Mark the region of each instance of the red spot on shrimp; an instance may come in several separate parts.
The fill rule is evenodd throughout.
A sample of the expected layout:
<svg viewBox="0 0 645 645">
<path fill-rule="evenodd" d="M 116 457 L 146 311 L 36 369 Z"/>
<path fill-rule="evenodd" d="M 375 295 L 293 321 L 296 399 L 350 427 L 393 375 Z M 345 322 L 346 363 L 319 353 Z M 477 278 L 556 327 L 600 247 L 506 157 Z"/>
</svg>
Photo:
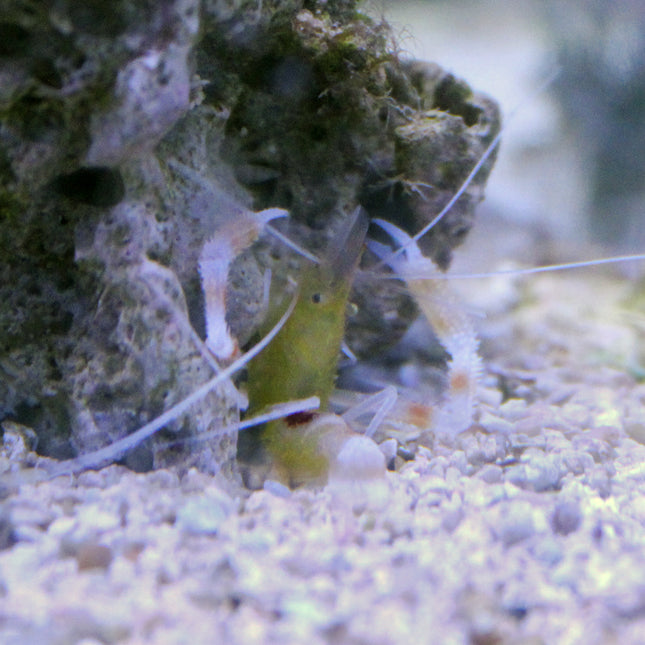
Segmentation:
<svg viewBox="0 0 645 645">
<path fill-rule="evenodd" d="M 405 421 L 410 424 L 420 428 L 426 428 L 431 426 L 433 421 L 433 415 L 434 411 L 432 407 L 413 402 L 408 404 L 405 414 Z"/>
<path fill-rule="evenodd" d="M 450 390 L 453 392 L 467 391 L 470 386 L 470 375 L 467 373 L 462 371 L 459 371 L 451 373 L 450 378 Z"/>
<path fill-rule="evenodd" d="M 285 420 L 287 425 L 290 427 L 294 427 L 300 425 L 311 422 L 315 418 L 316 414 L 312 412 L 299 412 L 288 416 Z"/>
</svg>

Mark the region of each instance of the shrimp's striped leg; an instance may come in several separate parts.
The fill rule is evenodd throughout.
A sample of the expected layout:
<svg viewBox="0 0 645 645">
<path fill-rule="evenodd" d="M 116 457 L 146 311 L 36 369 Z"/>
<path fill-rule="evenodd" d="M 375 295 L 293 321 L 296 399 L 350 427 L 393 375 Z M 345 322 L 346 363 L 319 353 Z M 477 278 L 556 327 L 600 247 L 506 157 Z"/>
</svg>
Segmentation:
<svg viewBox="0 0 645 645">
<path fill-rule="evenodd" d="M 371 243 L 370 248 L 390 265 L 397 275 L 406 282 L 419 307 L 432 326 L 440 342 L 451 357 L 448 363 L 448 387 L 441 405 L 433 417 L 433 430 L 438 433 L 454 435 L 468 428 L 472 423 L 476 401 L 476 389 L 482 373 L 482 363 L 478 353 L 479 341 L 471 317 L 447 283 L 429 278 L 436 270 L 431 260 L 424 256 L 412 238 L 396 226 L 383 220 L 372 220 L 386 231 L 405 251 L 395 257 L 381 245 Z"/>
<path fill-rule="evenodd" d="M 232 336 L 226 321 L 226 294 L 229 268 L 231 264 L 240 253 L 251 245 L 259 236 L 268 222 L 275 218 L 288 215 L 287 211 L 277 208 L 272 208 L 255 213 L 246 213 L 223 225 L 216 232 L 203 246 L 199 259 L 199 269 L 205 302 L 206 339 L 205 344 L 218 359 L 229 360 L 239 353 L 237 342 Z"/>
</svg>

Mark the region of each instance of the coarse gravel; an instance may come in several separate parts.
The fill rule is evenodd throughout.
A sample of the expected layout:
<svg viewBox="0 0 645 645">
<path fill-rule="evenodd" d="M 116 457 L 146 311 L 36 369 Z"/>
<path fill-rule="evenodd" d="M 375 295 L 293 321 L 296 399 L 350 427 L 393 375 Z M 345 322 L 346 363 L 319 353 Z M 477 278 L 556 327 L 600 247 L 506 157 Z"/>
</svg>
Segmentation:
<svg viewBox="0 0 645 645">
<path fill-rule="evenodd" d="M 636 380 L 645 328 L 642 316 L 622 305 L 632 286 L 606 272 L 579 272 L 575 274 L 542 276 L 513 284 L 517 299 L 482 324 L 483 352 L 487 367 L 476 426 L 456 438 L 417 449 L 416 456 L 365 494 L 343 486 L 290 491 L 277 487 L 231 498 L 212 477 L 192 471 L 182 477 L 167 469 L 140 475 L 117 466 L 3 490 L 0 514 L 0 642 L 7 645 L 187 644 L 191 643 L 384 645 L 410 643 L 507 644 L 645 644 L 645 444 L 645 420 L 645 387 Z M 10 433 L 6 433 L 3 467 L 7 469 Z"/>
</svg>

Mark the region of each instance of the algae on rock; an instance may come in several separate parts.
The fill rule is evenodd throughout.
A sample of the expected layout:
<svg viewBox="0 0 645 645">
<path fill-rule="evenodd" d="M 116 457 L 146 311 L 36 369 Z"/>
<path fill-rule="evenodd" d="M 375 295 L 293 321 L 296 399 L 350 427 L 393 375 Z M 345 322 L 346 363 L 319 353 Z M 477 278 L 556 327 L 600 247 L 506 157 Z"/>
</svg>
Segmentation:
<svg viewBox="0 0 645 645">
<path fill-rule="evenodd" d="M 203 334 L 203 302 L 196 265 L 201 245 L 223 223 L 242 211 L 281 207 L 291 211 L 284 230 L 308 242 L 315 253 L 324 247 L 334 223 L 362 204 L 371 216 L 383 217 L 412 232 L 430 220 L 456 189 L 500 128 L 497 106 L 436 66 L 399 60 L 390 28 L 361 14 L 354 0 L 277 2 L 194 0 L 125 0 L 112 4 L 108 17 L 103 3 L 63 1 L 53 7 L 11 0 L 0 24 L 0 34 L 8 35 L 0 49 L 0 250 L 5 260 L 0 267 L 0 415 L 34 428 L 40 454 L 62 458 L 102 446 L 131 432 L 185 396 L 210 376 L 210 368 L 196 349 L 190 326 Z M 229 382 L 125 460 L 135 469 L 169 464 L 194 465 L 235 480 L 235 436 L 224 435 L 204 445 L 169 445 L 167 440 L 197 436 L 238 416 L 238 394 Z M 287 252 L 265 241 L 232 267 L 229 323 L 242 340 L 251 338 L 262 316 L 262 271 L 268 265 L 284 276 L 294 265 Z M 473 222 L 473 211 L 493 162 L 491 158 L 445 220 L 426 238 L 424 250 L 443 268 Z M 381 335 L 396 337 L 384 323 L 385 302 L 399 310 L 398 334 L 411 320 L 409 300 L 380 293 L 355 297 L 361 309 L 350 330 L 355 346 L 366 353 Z"/>
</svg>

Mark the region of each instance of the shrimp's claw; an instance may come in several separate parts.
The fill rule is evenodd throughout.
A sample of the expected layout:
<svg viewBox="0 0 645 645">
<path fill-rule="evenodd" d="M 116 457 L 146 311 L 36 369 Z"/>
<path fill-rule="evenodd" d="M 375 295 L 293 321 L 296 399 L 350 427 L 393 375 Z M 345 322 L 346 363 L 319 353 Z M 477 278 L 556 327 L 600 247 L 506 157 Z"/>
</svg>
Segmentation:
<svg viewBox="0 0 645 645">
<path fill-rule="evenodd" d="M 390 235 L 400 246 L 405 247 L 412 243 L 412 238 L 402 229 L 390 222 L 379 218 L 375 218 L 371 221 L 376 224 Z"/>
<path fill-rule="evenodd" d="M 255 218 L 257 219 L 262 227 L 272 220 L 275 219 L 288 216 L 290 211 L 280 208 L 270 208 L 254 213 Z"/>
<path fill-rule="evenodd" d="M 434 265 L 430 259 L 424 256 L 417 244 L 415 239 L 410 236 L 403 230 L 390 222 L 377 218 L 372 221 L 385 231 L 400 247 L 398 251 L 392 252 L 389 248 L 387 253 L 383 253 L 386 246 L 378 243 L 370 242 L 370 247 L 381 260 L 404 278 L 415 275 L 427 275 L 436 271 Z M 401 257 L 404 253 L 405 258 Z"/>
<path fill-rule="evenodd" d="M 240 353 L 237 341 L 231 334 L 226 321 L 226 293 L 229 267 L 239 254 L 251 245 L 259 237 L 267 223 L 275 218 L 287 216 L 289 211 L 279 208 L 270 208 L 255 213 L 247 212 L 219 227 L 214 236 L 205 242 L 199 258 L 199 270 L 205 302 L 206 346 L 218 359 L 228 360 Z"/>
</svg>

